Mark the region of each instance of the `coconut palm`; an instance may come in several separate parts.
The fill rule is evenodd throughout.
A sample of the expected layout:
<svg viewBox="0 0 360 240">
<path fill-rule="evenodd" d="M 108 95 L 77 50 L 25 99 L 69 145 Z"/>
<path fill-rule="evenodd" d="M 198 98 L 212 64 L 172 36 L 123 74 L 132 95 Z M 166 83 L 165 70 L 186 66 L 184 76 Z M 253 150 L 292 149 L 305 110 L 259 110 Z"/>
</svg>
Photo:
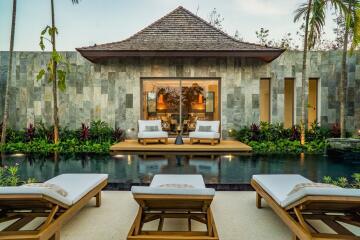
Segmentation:
<svg viewBox="0 0 360 240">
<path fill-rule="evenodd" d="M 344 0 L 344 2 L 347 6 L 348 11 L 343 13 L 342 16 L 345 20 L 343 44 L 342 63 L 342 68 L 340 81 L 339 88 L 340 115 L 340 130 L 342 138 L 346 137 L 345 118 L 345 106 L 346 100 L 345 96 L 347 81 L 347 63 L 348 45 L 351 40 L 351 49 L 350 47 L 351 52 L 359 45 L 360 41 L 360 0 Z"/>
<path fill-rule="evenodd" d="M 53 79 L 52 83 L 53 93 L 53 98 L 54 104 L 53 111 L 54 131 L 54 142 L 56 145 L 59 141 L 59 127 L 58 106 L 58 101 L 57 96 L 58 92 L 57 71 L 57 63 L 56 61 L 52 61 L 52 75 Z M 55 23 L 55 13 L 54 0 L 51 0 L 51 10 L 52 28 L 51 35 L 52 49 L 53 53 L 56 53 L 56 37 L 57 31 Z M 80 0 L 71 0 L 73 4 L 78 4 Z"/>
<path fill-rule="evenodd" d="M 301 139 L 301 144 L 305 144 L 306 113 L 306 107 L 305 90 L 308 85 L 307 74 L 307 55 L 309 50 L 313 48 L 321 36 L 322 31 L 325 24 L 326 12 L 328 7 L 332 7 L 336 9 L 336 10 L 347 11 L 346 7 L 342 0 L 307 0 L 307 2 L 300 5 L 298 9 L 295 10 L 294 22 L 297 22 L 303 20 L 305 21 L 304 32 L 303 54 L 302 73 L 301 96 L 301 117 L 300 121 Z"/>
<path fill-rule="evenodd" d="M 15 36 L 16 18 L 16 10 L 17 0 L 13 0 L 12 19 L 11 29 L 10 44 L 9 56 L 8 71 L 6 86 L 5 91 L 5 99 L 4 108 L 3 121 L 1 135 L 1 144 L 5 144 L 6 140 L 6 133 L 8 121 L 9 109 L 9 87 L 12 80 L 13 57 L 14 41 Z"/>
</svg>

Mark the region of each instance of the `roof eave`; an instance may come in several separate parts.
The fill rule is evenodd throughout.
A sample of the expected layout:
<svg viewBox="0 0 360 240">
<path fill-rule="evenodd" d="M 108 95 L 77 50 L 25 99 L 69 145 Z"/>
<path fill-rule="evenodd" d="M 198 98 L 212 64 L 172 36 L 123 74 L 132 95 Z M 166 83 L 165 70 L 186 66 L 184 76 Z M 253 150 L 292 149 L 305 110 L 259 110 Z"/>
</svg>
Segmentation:
<svg viewBox="0 0 360 240">
<path fill-rule="evenodd" d="M 264 61 L 269 62 L 273 61 L 282 54 L 286 50 L 282 49 L 242 50 L 181 50 L 95 50 L 78 48 L 75 50 L 79 51 L 81 55 L 90 61 L 96 63 L 106 59 L 112 58 L 133 57 L 245 57 L 258 58 Z"/>
</svg>

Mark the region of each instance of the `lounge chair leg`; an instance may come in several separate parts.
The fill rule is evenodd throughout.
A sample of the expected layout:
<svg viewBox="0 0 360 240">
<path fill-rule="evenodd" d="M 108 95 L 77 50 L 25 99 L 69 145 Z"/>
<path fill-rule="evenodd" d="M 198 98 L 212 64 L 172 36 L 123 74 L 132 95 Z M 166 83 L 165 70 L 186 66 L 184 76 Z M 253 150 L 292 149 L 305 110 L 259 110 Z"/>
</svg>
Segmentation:
<svg viewBox="0 0 360 240">
<path fill-rule="evenodd" d="M 190 139 L 190 143 L 192 146 L 193 142 L 193 139 L 191 137 Z"/>
<path fill-rule="evenodd" d="M 143 139 L 143 145 L 146 145 L 146 139 Z"/>
<path fill-rule="evenodd" d="M 59 231 L 55 232 L 55 234 L 49 239 L 52 240 L 60 240 L 60 231 Z"/>
<path fill-rule="evenodd" d="M 213 138 L 211 141 L 211 145 L 214 146 L 215 144 L 215 142 Z"/>
<path fill-rule="evenodd" d="M 262 196 L 261 198 L 260 194 L 256 193 L 256 207 L 260 209 L 261 207 L 262 209 L 261 202 Z"/>
<path fill-rule="evenodd" d="M 168 144 L 168 139 L 166 137 L 165 141 L 165 144 Z"/>
<path fill-rule="evenodd" d="M 101 191 L 95 196 L 96 198 L 96 207 L 100 207 L 101 205 Z"/>
<path fill-rule="evenodd" d="M 293 240 L 300 240 L 294 233 L 293 235 Z"/>
</svg>

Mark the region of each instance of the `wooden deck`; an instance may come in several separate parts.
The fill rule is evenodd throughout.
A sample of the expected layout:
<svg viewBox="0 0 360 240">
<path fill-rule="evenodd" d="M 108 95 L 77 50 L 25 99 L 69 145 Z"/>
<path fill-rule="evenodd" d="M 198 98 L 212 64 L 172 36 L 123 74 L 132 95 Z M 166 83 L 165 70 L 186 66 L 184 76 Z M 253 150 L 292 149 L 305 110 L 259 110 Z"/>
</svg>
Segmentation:
<svg viewBox="0 0 360 240">
<path fill-rule="evenodd" d="M 184 145 L 175 145 L 174 143 L 175 139 L 170 138 L 168 144 L 153 142 L 155 143 L 149 143 L 146 145 L 140 144 L 135 140 L 126 140 L 125 142 L 121 142 L 114 145 L 109 149 L 113 152 L 248 152 L 253 151 L 251 147 L 241 142 L 232 140 L 222 140 L 219 144 L 212 146 L 210 144 L 204 143 L 198 144 L 198 143 L 191 145 L 189 139 L 184 139 Z"/>
</svg>

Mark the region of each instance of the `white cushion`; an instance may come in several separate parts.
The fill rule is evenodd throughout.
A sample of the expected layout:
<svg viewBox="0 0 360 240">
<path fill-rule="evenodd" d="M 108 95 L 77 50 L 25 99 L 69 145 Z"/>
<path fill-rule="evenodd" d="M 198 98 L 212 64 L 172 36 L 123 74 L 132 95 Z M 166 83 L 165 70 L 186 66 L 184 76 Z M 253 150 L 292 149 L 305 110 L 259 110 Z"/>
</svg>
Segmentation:
<svg viewBox="0 0 360 240">
<path fill-rule="evenodd" d="M 46 181 L 46 183 L 50 183 L 55 184 L 61 187 L 66 190 L 68 194 L 66 197 L 69 200 L 74 204 L 78 201 L 84 196 L 106 179 L 108 179 L 108 174 L 63 174 Z"/>
<path fill-rule="evenodd" d="M 55 191 L 48 188 L 40 187 L 33 187 L 20 186 L 16 187 L 0 187 L 0 196 L 3 195 L 15 194 L 18 195 L 42 195 L 47 196 L 64 204 L 68 206 L 72 205 L 72 201 L 65 197 L 64 197 Z"/>
<path fill-rule="evenodd" d="M 220 121 L 205 121 L 199 120 L 197 121 L 196 122 L 196 127 L 195 131 L 198 132 L 199 130 L 199 126 L 211 126 L 211 131 L 214 132 L 218 133 L 219 131 L 219 129 Z"/>
<path fill-rule="evenodd" d="M 133 194 L 143 194 L 164 195 L 199 195 L 214 196 L 215 194 L 215 190 L 211 188 L 174 188 L 154 187 L 132 186 L 131 190 Z"/>
<path fill-rule="evenodd" d="M 306 196 L 338 196 L 355 197 L 359 197 L 360 199 L 360 189 L 339 188 L 327 187 L 304 187 L 304 188 L 295 193 L 288 195 L 288 196 L 283 202 L 282 200 L 281 206 L 286 207 L 299 200 L 305 197 Z"/>
<path fill-rule="evenodd" d="M 5 194 L 18 194 L 22 195 L 35 194 L 44 195 L 52 198 L 64 204 L 69 206 L 74 204 L 94 188 L 109 177 L 107 174 L 63 174 L 44 182 L 47 183 L 55 184 L 64 189 L 68 194 L 66 197 L 64 197 L 55 191 L 48 188 L 40 187 L 28 187 L 24 186 L 14 187 L 0 187 L 0 195 Z"/>
<path fill-rule="evenodd" d="M 321 187 L 306 187 L 293 194 L 288 195 L 296 185 L 302 183 L 311 183 L 313 182 L 305 178 L 300 175 L 275 174 L 273 175 L 254 175 L 253 178 L 281 207 L 286 207 L 306 196 L 349 196 L 360 197 L 360 190 L 358 189 L 335 188 L 329 187 L 319 188 Z"/>
<path fill-rule="evenodd" d="M 268 175 L 253 175 L 253 179 L 280 205 L 282 205 L 281 203 L 286 200 L 288 193 L 290 193 L 295 186 L 296 185 L 300 183 L 309 183 L 313 182 L 305 178 L 300 175 L 286 174 L 270 174 Z"/>
<path fill-rule="evenodd" d="M 164 131 L 146 131 L 142 132 L 139 132 L 138 134 L 138 138 L 142 138 L 140 139 L 147 138 L 168 138 L 168 133 Z"/>
<path fill-rule="evenodd" d="M 139 132 L 144 132 L 145 130 L 145 126 L 157 126 L 159 130 L 162 130 L 161 121 L 162 120 L 138 120 L 139 130 Z"/>
<path fill-rule="evenodd" d="M 203 179 L 201 175 L 170 175 L 163 174 L 159 175 L 155 175 L 149 187 L 145 187 L 133 186 L 131 190 L 133 194 L 157 194 L 188 195 L 215 195 L 215 190 L 211 188 L 206 188 Z M 166 184 L 172 184 L 176 185 L 177 184 L 190 185 L 195 188 L 173 188 L 159 187 Z"/>
<path fill-rule="evenodd" d="M 190 132 L 189 135 L 190 138 L 194 138 L 207 139 L 218 139 L 220 138 L 220 134 L 217 132 L 198 132 L 194 131 L 196 132 Z"/>
<path fill-rule="evenodd" d="M 186 184 L 191 185 L 195 188 L 205 188 L 205 184 L 202 175 L 189 175 L 185 174 L 183 175 L 163 174 L 159 174 L 154 176 L 150 185 L 150 187 L 158 187 L 165 184 Z"/>
</svg>

